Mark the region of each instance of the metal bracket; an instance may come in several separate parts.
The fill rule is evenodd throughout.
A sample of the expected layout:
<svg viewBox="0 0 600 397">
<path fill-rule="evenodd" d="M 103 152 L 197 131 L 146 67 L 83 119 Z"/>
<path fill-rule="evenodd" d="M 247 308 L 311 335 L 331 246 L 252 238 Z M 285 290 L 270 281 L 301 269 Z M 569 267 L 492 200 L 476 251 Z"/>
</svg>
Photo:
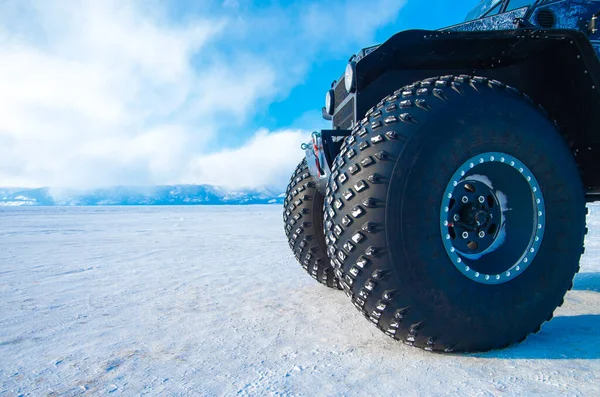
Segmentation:
<svg viewBox="0 0 600 397">
<path fill-rule="evenodd" d="M 350 135 L 350 130 L 323 130 L 319 132 L 313 132 L 311 136 L 311 142 L 302 145 L 302 149 L 305 150 L 305 155 L 309 171 L 320 193 L 324 195 L 326 190 L 329 177 L 331 174 L 331 168 L 336 155 L 339 153 L 344 137 Z"/>
</svg>

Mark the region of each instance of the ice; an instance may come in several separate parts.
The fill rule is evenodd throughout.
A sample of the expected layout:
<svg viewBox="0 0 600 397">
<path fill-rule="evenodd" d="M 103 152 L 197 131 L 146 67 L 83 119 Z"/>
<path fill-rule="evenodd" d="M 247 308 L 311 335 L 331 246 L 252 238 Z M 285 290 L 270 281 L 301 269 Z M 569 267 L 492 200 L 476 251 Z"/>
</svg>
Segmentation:
<svg viewBox="0 0 600 397">
<path fill-rule="evenodd" d="M 393 341 L 361 316 L 343 292 L 327 289 L 309 277 L 293 257 L 283 233 L 280 205 L 240 207 L 56 207 L 0 208 L 0 394 L 13 395 L 304 395 L 372 395 L 383 396 L 462 395 L 600 395 L 600 206 L 591 205 L 586 253 L 573 288 L 551 322 L 521 344 L 505 350 L 473 355 L 444 355 L 428 353 Z"/>
</svg>

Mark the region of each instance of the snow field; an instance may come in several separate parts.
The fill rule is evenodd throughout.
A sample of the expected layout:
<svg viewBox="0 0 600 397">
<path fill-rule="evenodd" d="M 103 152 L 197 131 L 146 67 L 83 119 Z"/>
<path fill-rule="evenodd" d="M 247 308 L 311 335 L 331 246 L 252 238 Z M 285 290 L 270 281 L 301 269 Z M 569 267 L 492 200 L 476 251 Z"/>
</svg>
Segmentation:
<svg viewBox="0 0 600 397">
<path fill-rule="evenodd" d="M 0 395 L 166 395 L 247 396 L 251 395 L 304 396 L 329 395 L 425 396 L 458 395 L 464 396 L 557 395 L 600 396 L 600 206 L 591 205 L 585 255 L 573 289 L 551 322 L 544 325 L 540 333 L 509 349 L 476 355 L 444 355 L 428 353 L 393 341 L 364 319 L 341 291 L 328 290 L 309 277 L 291 255 L 283 230 L 280 205 L 267 206 L 179 207 L 61 207 L 0 209 Z"/>
</svg>

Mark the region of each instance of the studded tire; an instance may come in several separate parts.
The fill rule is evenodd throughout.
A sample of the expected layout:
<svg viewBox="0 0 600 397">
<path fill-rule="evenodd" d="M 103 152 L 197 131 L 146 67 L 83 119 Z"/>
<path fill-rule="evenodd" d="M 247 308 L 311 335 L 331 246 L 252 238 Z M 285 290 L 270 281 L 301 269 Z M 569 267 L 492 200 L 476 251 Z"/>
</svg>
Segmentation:
<svg viewBox="0 0 600 397">
<path fill-rule="evenodd" d="M 323 206 L 324 198 L 318 190 L 309 173 L 305 159 L 300 162 L 292 176 L 286 191 L 286 197 L 284 201 L 284 211 L 283 216 L 284 226 L 289 245 L 300 264 L 309 275 L 321 283 L 331 288 L 341 289 L 327 257 L 325 240 L 323 230 Z"/>
<path fill-rule="evenodd" d="M 428 79 L 400 89 L 373 107 L 346 140 L 334 163 L 325 201 L 325 231 L 331 263 L 342 287 L 358 310 L 381 330 L 396 340 L 431 351 L 450 351 L 473 352 L 502 348 L 524 340 L 528 334 L 536 332 L 561 304 L 578 270 L 584 243 L 586 210 L 582 182 L 573 156 L 557 128 L 540 107 L 515 89 L 485 78 L 461 76 L 447 76 Z M 522 160 L 536 177 L 545 199 L 545 234 L 534 259 L 518 277 L 497 285 L 488 285 L 473 281 L 459 271 L 446 251 L 440 229 L 441 207 L 445 189 L 460 165 L 479 154 L 490 152 L 508 153 Z"/>
</svg>

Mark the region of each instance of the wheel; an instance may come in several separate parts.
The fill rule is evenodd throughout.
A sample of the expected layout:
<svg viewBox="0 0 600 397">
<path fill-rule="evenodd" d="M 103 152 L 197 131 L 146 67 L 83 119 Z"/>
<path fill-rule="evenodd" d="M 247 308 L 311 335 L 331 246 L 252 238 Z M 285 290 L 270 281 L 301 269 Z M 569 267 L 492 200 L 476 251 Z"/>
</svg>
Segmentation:
<svg viewBox="0 0 600 397">
<path fill-rule="evenodd" d="M 311 179 L 305 159 L 300 162 L 291 178 L 286 191 L 286 197 L 284 201 L 284 209 L 283 218 L 285 226 L 285 232 L 290 246 L 296 258 L 309 275 L 321 283 L 332 288 L 341 289 L 326 254 L 326 245 L 323 230 L 323 205 L 324 197 L 317 189 L 315 184 Z"/>
<path fill-rule="evenodd" d="M 583 186 L 574 158 L 557 128 L 538 106 L 516 90 L 499 82 L 476 77 L 447 76 L 425 80 L 399 90 L 371 109 L 346 140 L 334 164 L 325 202 L 325 230 L 329 256 L 342 286 L 356 307 L 381 330 L 397 340 L 428 350 L 474 352 L 506 347 L 537 331 L 562 302 L 579 267 L 585 232 L 585 202 Z"/>
</svg>

